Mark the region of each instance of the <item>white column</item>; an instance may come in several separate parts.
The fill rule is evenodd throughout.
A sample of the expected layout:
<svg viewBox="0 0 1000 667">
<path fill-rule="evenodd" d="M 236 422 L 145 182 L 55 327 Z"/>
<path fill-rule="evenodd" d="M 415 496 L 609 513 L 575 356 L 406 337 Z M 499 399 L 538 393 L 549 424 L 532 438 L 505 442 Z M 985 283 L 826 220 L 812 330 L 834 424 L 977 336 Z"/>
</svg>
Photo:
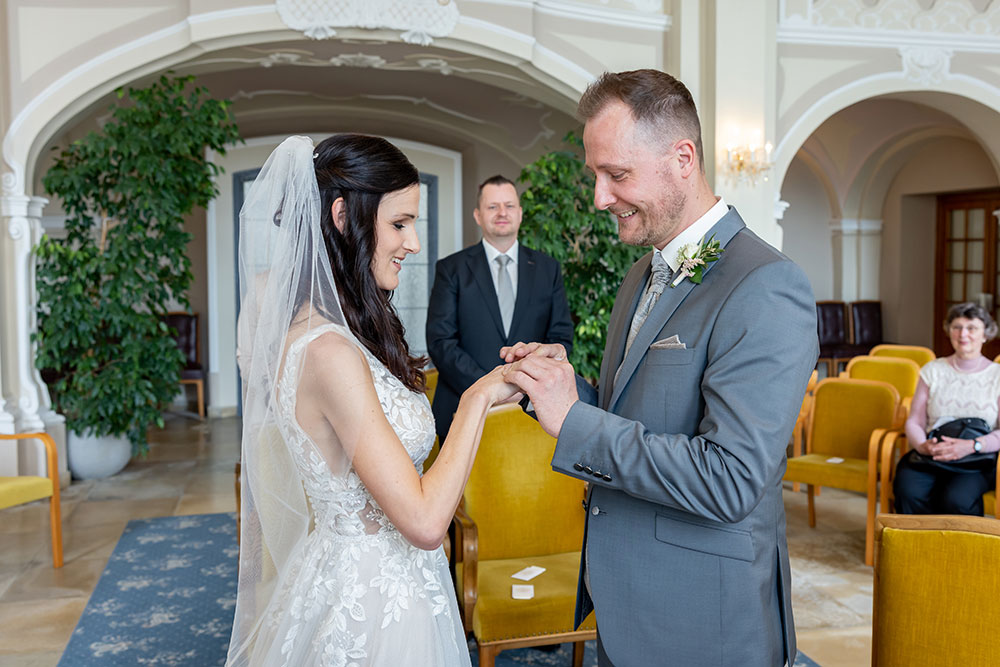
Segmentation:
<svg viewBox="0 0 1000 667">
<path fill-rule="evenodd" d="M 42 208 L 47 202 L 45 198 L 11 194 L 0 197 L 0 217 L 3 240 L 2 250 L 3 321 L 0 325 L 0 339 L 4 363 L 2 370 L 3 392 L 17 432 L 46 431 L 55 439 L 59 450 L 60 476 L 68 484 L 69 476 L 66 460 L 64 418 L 52 410 L 48 391 L 35 366 L 35 346 L 31 338 L 36 328 L 35 249 L 42 235 L 40 220 Z M 22 442 L 19 449 L 16 474 L 46 474 L 45 452 L 34 442 Z"/>
<path fill-rule="evenodd" d="M 880 299 L 879 280 L 879 272 L 881 245 L 882 221 L 870 219 L 832 219 L 830 223 L 833 258 L 833 298 L 847 302 L 865 299 Z"/>
<path fill-rule="evenodd" d="M 722 175 L 724 169 L 718 169 L 727 157 L 726 147 L 730 144 L 775 143 L 777 84 L 777 4 L 772 2 L 748 2 L 744 0 L 715 0 L 712 10 L 714 22 L 714 50 L 710 59 L 714 81 L 714 106 L 703 115 L 706 161 L 714 161 L 717 167 L 714 182 L 715 191 L 738 210 L 748 227 L 769 243 L 780 249 L 782 241 L 782 230 L 774 216 L 775 195 L 781 186 L 772 180 L 758 182 L 754 185 L 728 182 Z"/>
</svg>

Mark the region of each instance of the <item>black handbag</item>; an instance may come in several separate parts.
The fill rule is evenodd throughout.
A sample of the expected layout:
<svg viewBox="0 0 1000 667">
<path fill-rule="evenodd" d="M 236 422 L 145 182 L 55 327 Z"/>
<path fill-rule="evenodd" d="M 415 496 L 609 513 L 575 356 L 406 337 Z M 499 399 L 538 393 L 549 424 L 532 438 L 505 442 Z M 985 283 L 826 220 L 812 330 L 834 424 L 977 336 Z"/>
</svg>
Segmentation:
<svg viewBox="0 0 1000 667">
<path fill-rule="evenodd" d="M 997 464 L 998 453 L 975 452 L 954 461 L 936 461 L 932 457 L 924 455 L 913 449 L 904 456 L 909 467 L 918 470 L 938 470 L 954 473 L 961 473 L 986 472 L 994 470 Z M 928 440 L 946 436 L 961 439 L 975 439 L 986 435 L 992 431 L 986 421 L 980 418 L 961 418 L 943 424 L 927 433 Z"/>
</svg>

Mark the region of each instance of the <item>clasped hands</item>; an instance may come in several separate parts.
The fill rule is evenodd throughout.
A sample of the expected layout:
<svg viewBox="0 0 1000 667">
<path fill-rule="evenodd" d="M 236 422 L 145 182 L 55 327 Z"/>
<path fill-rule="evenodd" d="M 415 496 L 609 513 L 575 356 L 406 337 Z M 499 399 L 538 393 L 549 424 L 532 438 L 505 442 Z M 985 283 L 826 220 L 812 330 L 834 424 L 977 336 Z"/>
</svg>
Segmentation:
<svg viewBox="0 0 1000 667">
<path fill-rule="evenodd" d="M 575 372 L 568 360 L 565 348 L 561 344 L 519 343 L 501 348 L 499 357 L 507 363 L 500 370 L 506 382 L 516 386 L 529 397 L 540 425 L 551 436 L 558 437 L 565 418 L 573 404 L 579 399 L 576 386 Z"/>
<path fill-rule="evenodd" d="M 937 438 L 927 440 L 915 448 L 922 454 L 929 456 L 938 461 L 954 461 L 962 458 L 969 454 L 974 453 L 974 440 L 954 438 L 947 436 L 941 436 Z"/>
</svg>

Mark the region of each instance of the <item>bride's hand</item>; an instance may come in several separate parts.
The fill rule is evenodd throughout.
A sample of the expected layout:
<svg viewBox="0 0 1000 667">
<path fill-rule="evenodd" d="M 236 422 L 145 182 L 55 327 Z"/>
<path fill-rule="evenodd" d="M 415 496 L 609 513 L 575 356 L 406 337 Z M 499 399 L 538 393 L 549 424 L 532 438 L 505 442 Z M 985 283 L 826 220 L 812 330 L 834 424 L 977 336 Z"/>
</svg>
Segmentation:
<svg viewBox="0 0 1000 667">
<path fill-rule="evenodd" d="M 487 399 L 491 405 L 519 401 L 523 395 L 517 386 L 506 382 L 504 374 L 505 366 L 501 365 L 495 368 L 476 382 L 469 390 L 481 392 Z"/>
</svg>

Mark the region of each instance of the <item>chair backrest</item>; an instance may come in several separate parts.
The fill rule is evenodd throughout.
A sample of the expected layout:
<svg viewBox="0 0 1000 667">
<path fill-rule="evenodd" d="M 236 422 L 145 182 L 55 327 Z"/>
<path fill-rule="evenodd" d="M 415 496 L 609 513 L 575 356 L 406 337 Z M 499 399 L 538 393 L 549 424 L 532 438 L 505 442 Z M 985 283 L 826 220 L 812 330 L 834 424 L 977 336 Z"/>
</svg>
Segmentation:
<svg viewBox="0 0 1000 667">
<path fill-rule="evenodd" d="M 890 383 L 897 389 L 901 398 L 913 397 L 919 379 L 920 367 L 912 359 L 900 357 L 876 356 L 856 356 L 849 361 L 846 370 L 848 377 L 857 379 L 878 380 Z"/>
<path fill-rule="evenodd" d="M 556 440 L 545 433 L 537 422 L 523 413 L 518 404 L 494 408 L 487 416 L 477 457 L 465 490 L 465 509 L 477 525 L 479 558 L 484 560 L 543 555 L 578 550 L 582 544 L 585 513 L 582 504 L 584 497 L 584 481 L 552 471 L 551 462 Z"/>
<path fill-rule="evenodd" d="M 852 343 L 859 345 L 875 346 L 882 343 L 882 329 L 881 302 L 876 300 L 854 301 L 849 306 L 851 326 Z"/>
<path fill-rule="evenodd" d="M 195 364 L 199 363 L 198 324 L 198 313 L 171 312 L 161 317 L 167 326 L 175 331 L 175 338 L 180 349 L 189 363 Z"/>
<path fill-rule="evenodd" d="M 1000 665 L 1000 635 L 995 631 L 1000 623 L 1000 607 L 997 603 L 997 565 L 1000 561 L 1000 522 L 982 517 L 889 514 L 878 516 L 874 586 L 873 640 L 873 665 L 884 667 L 923 665 Z"/>
<path fill-rule="evenodd" d="M 822 380 L 816 386 L 807 432 L 807 448 L 810 453 L 859 459 L 867 459 L 869 441 L 872 431 L 879 428 L 892 428 L 896 426 L 900 398 L 898 392 L 891 384 L 880 381 L 836 377 Z"/>
<path fill-rule="evenodd" d="M 818 335 L 820 345 L 833 345 L 847 343 L 848 338 L 846 316 L 846 304 L 841 301 L 816 301 Z"/>
<path fill-rule="evenodd" d="M 429 402 L 433 402 L 435 392 L 439 377 L 439 372 L 436 368 L 432 368 L 425 371 L 425 383 L 426 387 L 425 392 Z"/>
<path fill-rule="evenodd" d="M 936 358 L 934 352 L 929 348 L 922 346 L 890 344 L 882 344 L 874 347 L 870 350 L 869 355 L 874 356 L 878 356 L 899 357 L 912 359 L 921 367 Z"/>
</svg>

